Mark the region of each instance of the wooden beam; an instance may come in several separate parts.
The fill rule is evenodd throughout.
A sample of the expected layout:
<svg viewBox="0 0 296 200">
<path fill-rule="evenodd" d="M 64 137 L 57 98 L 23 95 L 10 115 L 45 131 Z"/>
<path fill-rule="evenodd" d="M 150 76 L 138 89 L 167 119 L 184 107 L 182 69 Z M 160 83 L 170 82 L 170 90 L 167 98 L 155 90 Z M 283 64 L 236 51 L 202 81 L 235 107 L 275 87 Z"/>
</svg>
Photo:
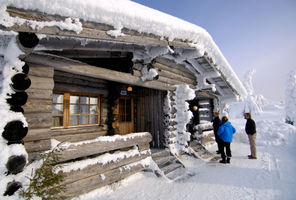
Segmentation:
<svg viewBox="0 0 296 200">
<path fill-rule="evenodd" d="M 55 152 L 59 155 L 59 162 L 62 162 L 74 159 L 97 154 L 106 152 L 118 149 L 129 147 L 136 145 L 140 143 L 149 143 L 152 139 L 151 134 L 147 132 L 146 131 L 145 135 L 140 136 L 136 135 L 133 137 L 126 137 L 122 136 L 117 139 L 115 137 L 115 141 L 98 141 L 90 143 L 83 143 L 78 145 L 72 144 L 66 149 Z"/>
<path fill-rule="evenodd" d="M 158 65 L 159 68 L 162 69 L 172 72 L 179 75 L 187 77 L 192 79 L 196 79 L 195 78 L 194 74 L 188 70 L 185 66 L 185 65 L 174 63 L 176 62 L 167 58 L 161 57 L 159 57 L 155 59 L 156 64 L 157 63 L 162 65 Z"/>
<path fill-rule="evenodd" d="M 92 165 L 90 165 L 83 169 L 73 170 L 69 172 L 65 173 L 63 173 L 64 177 L 64 181 L 63 181 L 62 185 L 64 185 L 89 177 L 99 174 L 105 173 L 107 171 L 114 170 L 112 169 L 118 168 L 125 165 L 139 161 L 146 158 L 151 155 L 148 153 L 145 154 L 139 153 L 136 154 L 129 157 L 119 157 L 116 161 L 112 161 L 109 163 L 104 163 L 106 164 L 101 163 L 97 163 Z M 105 154 L 101 155 L 104 156 L 104 155 Z M 56 166 L 59 167 L 59 166 L 60 165 Z M 68 165 L 70 164 L 65 164 Z"/>
<path fill-rule="evenodd" d="M 53 67 L 58 70 L 90 77 L 102 79 L 127 84 L 150 88 L 161 90 L 173 90 L 176 88 L 168 84 L 162 83 L 155 81 L 148 81 L 144 82 L 139 78 L 127 73 L 124 73 L 103 68 L 93 66 L 89 65 L 79 62 L 51 55 L 31 54 L 26 57 L 26 61 L 39 64 L 45 64 Z"/>
</svg>

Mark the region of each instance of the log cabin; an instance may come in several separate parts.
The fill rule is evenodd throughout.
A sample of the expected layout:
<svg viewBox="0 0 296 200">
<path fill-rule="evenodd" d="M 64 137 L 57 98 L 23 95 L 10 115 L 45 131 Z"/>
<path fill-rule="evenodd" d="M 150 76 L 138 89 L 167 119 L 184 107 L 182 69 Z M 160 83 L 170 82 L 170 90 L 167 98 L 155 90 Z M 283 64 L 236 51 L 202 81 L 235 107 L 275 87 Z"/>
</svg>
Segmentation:
<svg viewBox="0 0 296 200">
<path fill-rule="evenodd" d="M 58 150 L 60 171 L 65 175 L 66 196 L 72 197 L 118 181 L 149 166 L 149 159 L 154 149 L 167 149 L 170 155 L 179 157 L 183 153 L 189 152 L 190 142 L 193 138 L 203 145 L 209 140 L 201 135 L 211 129 L 210 123 L 214 109 L 222 111 L 227 101 L 243 98 L 246 93 L 244 88 L 212 39 L 203 29 L 198 29 L 191 37 L 172 36 L 173 28 L 160 33 L 156 30 L 163 26 L 172 26 L 168 23 L 184 24 L 196 30 L 195 26 L 126 0 L 124 6 L 137 11 L 131 18 L 120 5 L 113 4 L 114 9 L 109 10 L 98 3 L 95 8 L 90 9 L 89 15 L 81 16 L 77 7 L 61 3 L 58 8 L 73 10 L 69 13 L 58 10 L 56 14 L 52 9 L 41 9 L 37 7 L 41 2 L 37 1 L 36 5 L 29 4 L 30 0 L 26 0 L 21 4 L 17 4 L 12 1 L 5 6 L 5 20 L 1 22 L 1 42 L 14 40 L 21 52 L 17 57 L 24 64 L 12 77 L 5 77 L 4 68 L 8 68 L 5 51 L 1 51 L 1 89 L 4 94 L 6 82 L 12 81 L 11 86 L 13 90 L 11 99 L 19 99 L 20 103 L 15 103 L 7 99 L 11 111 L 23 115 L 25 119 L 12 121 L 13 125 L 4 124 L 3 138 L 12 144 L 22 143 L 28 155 L 27 159 L 29 163 L 39 159 L 40 154 L 51 149 L 54 142 L 65 144 Z M 158 23 L 140 15 L 148 10 L 152 14 L 170 19 L 167 24 Z M 102 12 L 93 18 L 89 17 L 95 9 Z M 74 167 L 86 160 L 91 163 L 83 167 Z M 114 23 L 122 18 L 126 19 L 118 27 Z M 14 132 L 18 137 L 9 137 L 9 132 Z M 185 33 L 190 30 L 180 28 Z M 136 17 L 140 19 L 130 22 Z M 194 127 L 199 124 L 198 130 Z M 5 45 L 0 46 L 5 50 Z"/>
</svg>

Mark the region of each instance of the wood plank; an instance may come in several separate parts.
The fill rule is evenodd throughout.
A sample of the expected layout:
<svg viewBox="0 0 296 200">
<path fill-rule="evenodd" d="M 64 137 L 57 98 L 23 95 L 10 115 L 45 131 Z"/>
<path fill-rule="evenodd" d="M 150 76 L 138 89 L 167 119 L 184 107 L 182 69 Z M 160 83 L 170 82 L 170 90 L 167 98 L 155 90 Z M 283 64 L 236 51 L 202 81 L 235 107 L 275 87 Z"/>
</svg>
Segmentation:
<svg viewBox="0 0 296 200">
<path fill-rule="evenodd" d="M 52 124 L 52 114 L 50 113 L 25 113 L 24 116 L 25 116 L 28 123 L 29 130 L 30 129 L 39 128 L 50 128 Z"/>
<path fill-rule="evenodd" d="M 26 103 L 23 107 L 24 111 L 24 113 L 28 114 L 29 113 L 52 113 L 52 100 L 42 99 L 37 99 L 31 98 L 29 97 Z"/>
<path fill-rule="evenodd" d="M 54 82 L 53 78 L 44 77 L 40 77 L 29 75 L 30 81 L 31 79 L 31 84 L 30 88 L 36 89 L 40 89 L 51 90 L 54 88 Z"/>
<path fill-rule="evenodd" d="M 48 140 L 38 140 L 29 142 L 25 142 L 24 144 L 25 148 L 28 153 L 35 152 L 40 152 L 50 150 L 51 146 L 51 142 L 50 139 L 46 139 Z"/>
<path fill-rule="evenodd" d="M 98 94 L 102 95 L 106 97 L 108 95 L 108 91 L 106 89 L 102 89 L 93 87 L 88 87 L 76 85 L 63 83 L 57 82 L 55 82 L 54 89 L 56 91 L 70 92 L 87 93 L 94 94 Z"/>
<path fill-rule="evenodd" d="M 25 144 L 27 142 L 29 142 L 39 140 L 47 140 L 51 138 L 51 130 L 48 128 L 43 128 L 41 129 L 29 129 L 28 132 L 27 136 L 24 139 Z"/>
<path fill-rule="evenodd" d="M 83 179 L 66 185 L 65 193 L 70 197 L 74 197 L 98 188 L 117 182 L 131 175 L 141 171 L 145 169 L 148 166 L 144 166 L 141 164 L 136 164 L 138 165 L 133 165 L 126 167 L 122 167 L 114 169 L 104 173 L 105 174 L 100 174 Z"/>
<path fill-rule="evenodd" d="M 150 133 L 147 132 L 144 136 L 136 136 L 132 138 L 124 137 L 126 139 L 116 139 L 116 140 L 112 142 L 104 141 L 99 141 L 91 143 L 85 143 L 78 145 L 71 145 L 66 149 L 56 153 L 60 154 L 59 155 L 59 161 L 61 162 L 74 159 L 106 152 L 113 150 L 129 147 L 136 145 L 139 143 L 149 143 L 152 139 Z M 121 138 L 123 137 L 118 137 Z"/>
<path fill-rule="evenodd" d="M 79 134 L 69 135 L 65 135 L 53 136 L 53 138 L 61 142 L 78 142 L 88 140 L 92 140 L 96 138 L 101 136 L 105 136 L 107 133 L 107 131 L 102 131 L 98 132 L 88 133 Z"/>
<path fill-rule="evenodd" d="M 26 91 L 27 95 L 28 93 L 28 98 L 33 99 L 41 99 L 52 100 L 53 96 L 52 95 L 52 89 L 40 89 L 32 88 L 28 88 Z"/>
<path fill-rule="evenodd" d="M 71 84 L 75 85 L 91 87 L 101 89 L 106 89 L 106 84 L 99 83 L 90 81 L 88 80 L 82 79 L 75 77 L 64 76 L 58 75 L 55 74 L 54 79 L 54 81 L 60 83 Z"/>
<path fill-rule="evenodd" d="M 68 135 L 79 134 L 86 133 L 103 132 L 107 131 L 106 127 L 102 126 L 94 125 L 92 126 L 84 126 L 70 127 L 66 129 L 64 128 L 52 128 L 51 131 L 52 136 Z"/>
<path fill-rule="evenodd" d="M 27 63 L 29 66 L 29 75 L 33 76 L 42 77 L 52 78 L 54 74 L 54 68 L 49 66 L 44 65 L 40 65 L 32 63 Z"/>
<path fill-rule="evenodd" d="M 161 77 L 162 76 L 172 79 L 180 81 L 186 83 L 194 85 L 196 84 L 196 77 L 186 76 L 186 75 L 184 72 L 183 75 L 181 75 L 165 70 L 167 69 L 161 68 L 163 69 L 158 68 L 161 64 L 159 63 L 155 63 L 152 65 L 154 65 L 156 69 L 158 69 L 158 73 Z"/>
<path fill-rule="evenodd" d="M 112 169 L 118 168 L 125 165 L 139 161 L 146 158 L 151 155 L 148 152 L 145 154 L 142 153 L 136 154 L 130 157 L 119 158 L 115 161 L 117 162 L 112 161 L 109 163 L 104 164 L 102 163 L 97 163 L 92 165 L 88 165 L 88 166 L 80 170 L 81 169 L 71 171 L 66 173 L 64 173 L 58 172 L 64 175 L 64 180 L 62 184 L 63 185 L 65 185 L 85 178 L 104 173 L 107 171 L 114 170 Z M 76 164 L 75 163 L 75 162 L 71 163 L 67 163 L 66 165 Z M 101 155 L 104 156 L 104 155 L 105 154 Z M 56 166 L 59 167 L 59 165 Z"/>
<path fill-rule="evenodd" d="M 62 71 L 54 70 L 54 76 L 58 76 L 70 78 L 75 78 L 88 81 L 100 84 L 103 86 L 101 87 L 105 87 L 108 83 L 107 81 L 100 79 L 90 77 L 78 75 L 76 74 L 64 72 Z"/>
<path fill-rule="evenodd" d="M 161 57 L 157 57 L 159 58 L 156 58 L 154 63 L 152 64 L 156 64 L 159 69 L 161 69 L 172 72 L 179 75 L 193 79 L 195 78 L 195 75 L 186 68 L 185 65 L 175 63 L 173 60 L 170 60 L 166 58 Z"/>
<path fill-rule="evenodd" d="M 58 57 L 33 54 L 26 57 L 26 61 L 40 64 L 45 63 L 48 65 L 53 67 L 58 70 L 91 77 L 95 78 L 99 78 L 111 81 L 140 86 L 145 87 L 158 89 L 163 90 L 173 90 L 176 88 L 167 84 L 161 83 L 154 81 L 142 82 L 141 79 L 130 74 L 115 71 L 103 68 L 92 66 L 78 62 L 72 61 L 64 59 Z"/>
</svg>

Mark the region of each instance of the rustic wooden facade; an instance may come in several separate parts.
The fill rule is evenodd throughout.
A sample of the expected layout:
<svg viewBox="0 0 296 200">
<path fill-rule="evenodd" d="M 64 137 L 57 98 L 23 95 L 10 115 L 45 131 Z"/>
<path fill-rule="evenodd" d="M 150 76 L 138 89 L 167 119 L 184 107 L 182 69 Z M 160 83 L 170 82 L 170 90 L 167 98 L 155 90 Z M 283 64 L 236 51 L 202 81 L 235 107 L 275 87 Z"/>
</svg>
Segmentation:
<svg viewBox="0 0 296 200">
<path fill-rule="evenodd" d="M 86 159 L 98 159 L 105 154 L 111 154 L 115 151 L 126 152 L 136 148 L 138 152 L 133 156 L 105 165 L 99 162 L 82 169 L 75 169 L 65 173 L 66 194 L 71 197 L 120 180 L 129 175 L 144 169 L 147 165 L 140 162 L 150 156 L 150 147 L 166 148 L 170 138 L 177 135 L 165 135 L 165 131 L 174 131 L 177 122 L 173 122 L 176 113 L 174 99 L 172 98 L 176 85 L 187 85 L 194 90 L 198 87 L 197 76 L 207 72 L 212 75 L 207 79 L 207 83 L 219 83 L 216 94 L 205 87 L 197 94 L 196 102 L 199 107 L 204 108 L 200 103 L 203 99 L 212 103 L 198 115 L 209 120 L 213 111 L 213 101 L 222 95 L 232 97 L 239 93 L 219 75 L 213 76 L 213 72 L 217 71 L 215 65 L 207 55 L 192 57 L 188 58 L 187 53 L 193 54 L 198 51 L 181 40 L 168 41 L 154 35 L 137 32 L 133 30 L 123 29 L 124 36 L 116 37 L 109 36 L 106 32 L 113 28 L 107 25 L 90 22 L 83 22 L 83 30 L 78 34 L 71 31 L 61 30 L 57 27 L 44 27 L 38 30 L 33 30 L 26 24 L 1 28 L 6 31 L 11 30 L 18 32 L 31 32 L 43 34 L 37 47 L 22 58 L 29 66 L 29 77 L 31 81 L 31 87 L 27 90 L 28 98 L 27 103 L 23 107 L 29 130 L 24 142 L 30 161 L 38 159 L 41 153 L 50 149 L 52 139 L 62 142 L 70 143 L 69 147 L 59 152 L 60 166 L 77 162 Z M 62 16 L 45 15 L 34 11 L 27 11 L 10 7 L 6 10 L 12 17 L 19 17 L 27 20 L 48 21 L 66 19 Z M 176 53 L 163 53 L 151 58 L 148 62 L 143 59 L 133 60 L 133 56 L 148 57 L 151 50 L 166 49 L 169 45 Z M 151 80 L 142 81 L 144 67 L 155 69 L 158 75 Z M 165 113 L 164 106 L 168 94 L 172 100 L 170 113 Z M 164 117 L 170 117 L 172 125 L 163 123 Z M 193 67 L 193 63 L 200 66 L 200 71 Z M 71 102 L 71 98 L 79 99 L 75 103 Z M 87 99 L 88 103 L 82 103 L 82 99 Z M 176 58 L 183 61 L 176 63 Z M 123 168 L 133 163 L 130 168 Z M 62 100 L 55 99 L 61 96 Z M 83 188 L 84 184 L 88 188 Z M 113 140 L 109 138 L 113 136 Z"/>
</svg>

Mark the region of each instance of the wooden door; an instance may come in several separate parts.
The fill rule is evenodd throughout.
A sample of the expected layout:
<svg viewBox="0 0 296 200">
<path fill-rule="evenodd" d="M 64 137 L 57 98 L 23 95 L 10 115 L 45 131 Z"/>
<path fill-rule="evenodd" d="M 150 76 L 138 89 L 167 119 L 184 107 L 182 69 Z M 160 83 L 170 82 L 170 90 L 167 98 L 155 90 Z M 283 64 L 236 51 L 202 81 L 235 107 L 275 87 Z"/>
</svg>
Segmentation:
<svg viewBox="0 0 296 200">
<path fill-rule="evenodd" d="M 164 105 L 164 98 L 167 92 L 152 89 L 144 88 L 138 88 L 137 92 L 136 109 L 137 110 L 136 115 L 136 132 L 150 132 L 152 136 L 153 140 L 150 144 L 152 148 L 165 148 L 165 142 L 164 133 L 165 129 L 164 124 L 164 111 L 163 113 Z"/>
<path fill-rule="evenodd" d="M 119 131 L 119 133 L 122 135 L 135 132 L 134 131 L 134 105 L 133 98 L 131 97 L 125 96 L 121 96 L 119 99 L 118 111 L 118 115 L 119 119 L 118 118 L 119 127 L 118 125 Z"/>
</svg>

